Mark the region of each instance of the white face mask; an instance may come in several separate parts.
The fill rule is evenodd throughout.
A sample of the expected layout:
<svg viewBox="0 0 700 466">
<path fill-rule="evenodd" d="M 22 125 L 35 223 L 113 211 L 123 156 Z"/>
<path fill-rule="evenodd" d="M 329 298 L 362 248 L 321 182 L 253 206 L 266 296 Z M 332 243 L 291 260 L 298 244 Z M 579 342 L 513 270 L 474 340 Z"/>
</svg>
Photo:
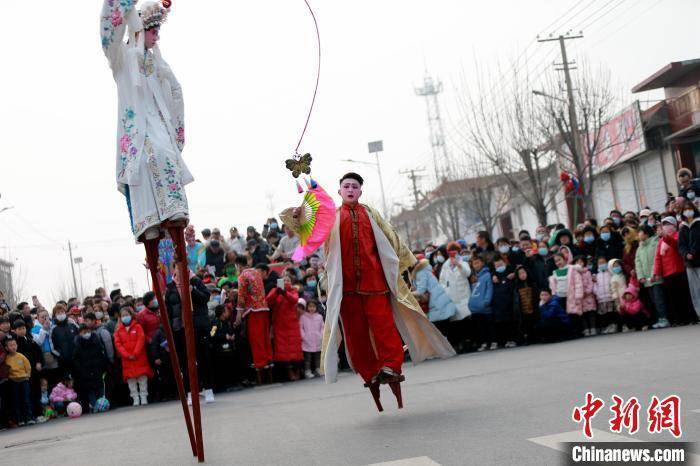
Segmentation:
<svg viewBox="0 0 700 466">
<path fill-rule="evenodd" d="M 684 210 L 683 212 L 684 216 L 691 219 L 694 218 L 695 212 L 692 210 Z"/>
<path fill-rule="evenodd" d="M 62 322 L 66 320 L 66 314 L 59 314 L 56 316 L 56 320 L 59 322 Z"/>
<path fill-rule="evenodd" d="M 86 340 L 90 339 L 91 335 L 91 332 L 87 332 L 80 335 L 81 337 L 82 338 Z"/>
<path fill-rule="evenodd" d="M 96 319 L 100 321 L 104 318 L 104 313 L 99 311 L 95 313 L 95 315 Z"/>
</svg>

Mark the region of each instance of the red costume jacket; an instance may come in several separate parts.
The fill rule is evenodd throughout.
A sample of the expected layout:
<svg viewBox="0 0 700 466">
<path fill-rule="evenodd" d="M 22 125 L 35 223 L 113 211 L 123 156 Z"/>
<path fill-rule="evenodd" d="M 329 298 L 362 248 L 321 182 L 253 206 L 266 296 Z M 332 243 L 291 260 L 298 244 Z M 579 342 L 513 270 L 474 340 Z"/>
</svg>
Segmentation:
<svg viewBox="0 0 700 466">
<path fill-rule="evenodd" d="M 380 294 L 386 294 L 389 290 L 384 273 L 368 213 L 362 205 L 349 206 L 344 203 L 340 210 L 340 235 L 341 253 L 343 268 L 343 290 L 344 294 L 352 293 L 369 295 Z"/>
</svg>

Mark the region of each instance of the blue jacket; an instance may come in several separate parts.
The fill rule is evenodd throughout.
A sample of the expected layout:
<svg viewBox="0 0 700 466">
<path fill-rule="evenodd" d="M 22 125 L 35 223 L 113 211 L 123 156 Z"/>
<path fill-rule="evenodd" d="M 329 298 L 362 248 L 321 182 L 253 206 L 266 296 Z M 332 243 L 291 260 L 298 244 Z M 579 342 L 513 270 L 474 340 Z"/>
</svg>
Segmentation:
<svg viewBox="0 0 700 466">
<path fill-rule="evenodd" d="M 565 309 L 563 308 L 559 297 L 553 295 L 549 302 L 546 303 L 539 306 L 540 314 L 540 320 L 545 321 L 555 319 L 559 319 L 563 323 L 567 325 L 571 322 Z"/>
<path fill-rule="evenodd" d="M 447 320 L 457 312 L 456 306 L 437 279 L 433 274 L 428 262 L 425 260 L 419 263 L 416 267 L 415 278 L 415 284 L 416 292 L 422 295 L 427 292 L 430 294 L 429 301 L 429 309 L 428 318 L 432 322 Z"/>
<path fill-rule="evenodd" d="M 491 274 L 486 266 L 477 275 L 477 283 L 472 284 L 472 288 L 469 303 L 469 308 L 473 314 L 491 315 L 492 311 L 491 305 L 493 297 L 493 286 Z"/>
</svg>

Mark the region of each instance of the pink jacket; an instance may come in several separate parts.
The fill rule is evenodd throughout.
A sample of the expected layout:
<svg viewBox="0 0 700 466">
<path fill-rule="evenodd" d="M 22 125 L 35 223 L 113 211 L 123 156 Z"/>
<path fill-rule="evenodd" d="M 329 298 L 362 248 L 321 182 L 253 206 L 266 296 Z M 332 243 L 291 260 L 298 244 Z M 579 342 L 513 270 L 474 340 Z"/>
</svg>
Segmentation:
<svg viewBox="0 0 700 466">
<path fill-rule="evenodd" d="M 581 269 L 581 275 L 583 284 L 584 294 L 582 302 L 583 312 L 592 311 L 597 310 L 597 305 L 596 298 L 594 292 L 594 284 L 592 279 L 592 275 L 590 271 L 586 269 Z"/>
<path fill-rule="evenodd" d="M 638 297 L 638 288 L 631 285 L 625 290 L 625 294 L 629 293 L 635 298 L 631 301 L 625 301 L 624 294 L 620 304 L 619 309 L 620 314 L 625 315 L 635 315 L 641 312 L 647 316 L 650 315 L 641 301 Z"/>
<path fill-rule="evenodd" d="M 317 352 L 321 351 L 321 347 L 324 324 L 323 317 L 317 313 L 304 312 L 300 318 L 300 326 L 302 337 L 302 351 L 307 352 Z"/>
<path fill-rule="evenodd" d="M 76 400 L 77 396 L 76 392 L 71 388 L 66 387 L 63 383 L 58 383 L 53 389 L 50 394 L 49 400 L 54 403 L 61 402 L 72 401 Z"/>
<path fill-rule="evenodd" d="M 582 315 L 583 311 L 584 286 L 580 267 L 568 265 L 567 281 L 568 285 L 566 300 L 567 300 L 566 307 L 567 314 Z M 551 275 L 549 279 L 550 289 L 556 294 L 557 285 L 555 275 Z"/>
<path fill-rule="evenodd" d="M 596 280 L 594 283 L 594 291 L 596 298 L 599 303 L 605 303 L 609 302 L 614 301 L 611 291 L 611 276 L 610 272 L 606 271 L 601 271 L 596 274 Z"/>
</svg>

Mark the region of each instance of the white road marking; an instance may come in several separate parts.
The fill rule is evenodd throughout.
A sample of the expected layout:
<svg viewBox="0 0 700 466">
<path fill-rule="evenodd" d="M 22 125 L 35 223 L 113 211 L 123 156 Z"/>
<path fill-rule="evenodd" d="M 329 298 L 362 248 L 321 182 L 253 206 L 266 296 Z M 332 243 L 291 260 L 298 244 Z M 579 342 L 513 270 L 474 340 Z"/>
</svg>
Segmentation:
<svg viewBox="0 0 700 466">
<path fill-rule="evenodd" d="M 694 409 L 696 410 L 691 410 L 691 412 L 696 413 L 700 413 L 700 409 Z"/>
<path fill-rule="evenodd" d="M 417 457 L 379 463 L 375 463 L 367 466 L 442 466 L 425 455 L 421 457 Z"/>
</svg>

